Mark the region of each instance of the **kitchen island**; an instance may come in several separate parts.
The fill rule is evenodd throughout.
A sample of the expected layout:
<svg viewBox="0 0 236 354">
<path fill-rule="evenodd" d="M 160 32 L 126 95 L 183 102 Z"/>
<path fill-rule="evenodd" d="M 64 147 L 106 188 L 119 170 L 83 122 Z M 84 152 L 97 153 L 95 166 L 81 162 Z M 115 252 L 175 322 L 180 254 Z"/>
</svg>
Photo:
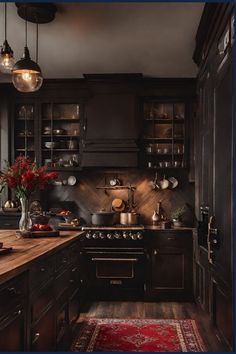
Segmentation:
<svg viewBox="0 0 236 354">
<path fill-rule="evenodd" d="M 44 351 L 65 350 L 70 342 L 73 335 L 74 327 L 79 314 L 83 291 L 83 281 L 80 266 L 80 249 L 79 240 L 83 232 L 79 231 L 61 231 L 59 237 L 32 238 L 17 238 L 14 230 L 1 230 L 0 239 L 4 247 L 12 247 L 11 253 L 0 256 L 0 348 L 4 351 Z"/>
</svg>

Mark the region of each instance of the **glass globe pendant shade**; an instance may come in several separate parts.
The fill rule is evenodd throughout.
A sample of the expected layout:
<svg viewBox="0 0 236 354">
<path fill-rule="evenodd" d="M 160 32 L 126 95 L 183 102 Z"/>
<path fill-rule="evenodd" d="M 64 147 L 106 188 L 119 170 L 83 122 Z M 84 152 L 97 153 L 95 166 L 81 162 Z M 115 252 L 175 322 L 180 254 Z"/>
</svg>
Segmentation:
<svg viewBox="0 0 236 354">
<path fill-rule="evenodd" d="M 5 40 L 2 47 L 1 46 L 0 59 L 0 71 L 3 73 L 9 74 L 11 71 L 15 63 L 15 61 L 13 57 L 13 52 L 7 41 L 8 40 Z"/>
<path fill-rule="evenodd" d="M 23 92 L 34 92 L 40 89 L 40 86 L 41 88 L 43 82 L 43 78 L 41 70 L 38 64 L 30 59 L 30 57 L 28 47 L 24 47 L 24 54 L 22 59 L 17 62 L 14 66 L 12 70 L 12 80 L 13 84 L 18 91 Z"/>
</svg>

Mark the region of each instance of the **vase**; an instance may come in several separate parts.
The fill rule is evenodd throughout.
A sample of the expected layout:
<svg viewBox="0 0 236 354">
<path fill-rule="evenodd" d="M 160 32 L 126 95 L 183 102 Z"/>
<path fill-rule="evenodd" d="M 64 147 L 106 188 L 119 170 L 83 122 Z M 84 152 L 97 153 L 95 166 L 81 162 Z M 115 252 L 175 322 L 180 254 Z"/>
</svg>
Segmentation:
<svg viewBox="0 0 236 354">
<path fill-rule="evenodd" d="M 27 198 L 20 198 L 21 208 L 21 217 L 19 223 L 19 230 L 22 232 L 28 231 L 31 229 L 32 225 L 32 221 L 30 217 L 29 206 L 29 199 Z"/>
</svg>

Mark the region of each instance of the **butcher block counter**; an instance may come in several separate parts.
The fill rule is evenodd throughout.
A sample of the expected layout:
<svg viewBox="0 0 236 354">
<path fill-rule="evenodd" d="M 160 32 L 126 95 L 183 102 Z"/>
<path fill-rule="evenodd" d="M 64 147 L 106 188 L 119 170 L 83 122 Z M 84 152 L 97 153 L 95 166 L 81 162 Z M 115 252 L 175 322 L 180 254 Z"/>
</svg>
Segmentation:
<svg viewBox="0 0 236 354">
<path fill-rule="evenodd" d="M 60 236 L 58 237 L 25 238 L 17 238 L 14 230 L 0 230 L 0 242 L 3 242 L 3 247 L 12 247 L 12 251 L 8 254 L 0 255 L 0 284 L 5 281 L 11 278 L 24 271 L 35 261 L 47 255 L 47 256 L 56 252 L 61 249 L 66 247 L 81 236 L 84 233 L 80 231 L 60 231 Z"/>
<path fill-rule="evenodd" d="M 1 254 L 0 259 L 0 347 L 3 352 L 11 351 L 15 352 L 22 351 L 42 352 L 47 351 L 61 351 L 68 350 L 68 346 L 72 339 L 83 298 L 84 282 L 79 238 L 84 233 L 80 231 L 61 231 L 59 236 L 53 237 L 27 238 L 17 238 L 14 230 L 1 230 L 0 235 L 0 242 L 3 242 L 3 247 L 12 247 L 12 251 L 8 254 Z"/>
</svg>

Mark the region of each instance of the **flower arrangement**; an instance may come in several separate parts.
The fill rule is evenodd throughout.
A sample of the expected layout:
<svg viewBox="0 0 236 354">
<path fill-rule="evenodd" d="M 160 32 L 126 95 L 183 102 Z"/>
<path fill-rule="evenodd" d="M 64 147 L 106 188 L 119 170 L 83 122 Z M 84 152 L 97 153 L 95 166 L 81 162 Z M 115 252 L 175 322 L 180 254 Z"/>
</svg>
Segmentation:
<svg viewBox="0 0 236 354">
<path fill-rule="evenodd" d="M 15 164 L 11 165 L 6 161 L 6 166 L 3 171 L 0 172 L 0 182 L 1 190 L 6 186 L 16 191 L 16 197 L 20 200 L 21 206 L 21 217 L 19 223 L 19 230 L 24 234 L 31 230 L 32 222 L 29 213 L 29 199 L 32 193 L 38 190 L 42 190 L 54 180 L 57 179 L 58 176 L 56 172 L 47 172 L 47 166 L 39 167 L 33 162 L 28 158 L 23 156 L 20 156 L 16 158 Z"/>
<path fill-rule="evenodd" d="M 56 172 L 47 172 L 47 166 L 38 167 L 35 162 L 28 158 L 23 156 L 16 157 L 15 164 L 11 165 L 6 161 L 6 166 L 3 171 L 0 172 L 0 183 L 1 187 L 7 186 L 11 189 L 15 190 L 17 198 L 29 199 L 30 195 L 37 190 L 42 190 L 54 180 L 57 179 L 58 175 Z"/>
</svg>

